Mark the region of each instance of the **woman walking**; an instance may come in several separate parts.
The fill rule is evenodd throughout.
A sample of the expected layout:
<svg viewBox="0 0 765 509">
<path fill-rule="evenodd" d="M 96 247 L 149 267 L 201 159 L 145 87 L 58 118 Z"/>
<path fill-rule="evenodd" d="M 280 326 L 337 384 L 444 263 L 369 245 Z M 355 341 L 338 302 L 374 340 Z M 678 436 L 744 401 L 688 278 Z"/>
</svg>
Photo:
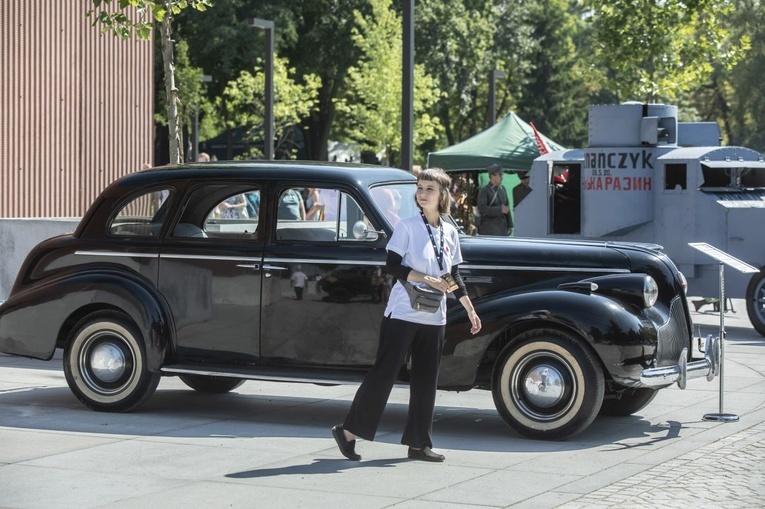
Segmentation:
<svg viewBox="0 0 765 509">
<path fill-rule="evenodd" d="M 373 440 L 396 377 L 407 356 L 411 352 L 410 398 L 407 420 L 401 443 L 408 446 L 408 457 L 412 459 L 439 462 L 444 461 L 444 456 L 433 451 L 431 435 L 438 375 L 446 324 L 446 292 L 453 292 L 467 312 L 471 323 L 471 334 L 477 334 L 481 328 L 481 323 L 469 298 L 457 267 L 462 260 L 457 229 L 442 219 L 440 215 L 448 213 L 451 200 L 449 191 L 451 180 L 442 169 L 426 169 L 419 173 L 415 200 L 421 214 L 399 221 L 387 246 L 386 271 L 399 281 L 392 288 L 382 322 L 376 361 L 358 390 L 344 423 L 333 427 L 332 432 L 342 454 L 349 459 L 357 461 L 362 457 L 355 452 L 356 437 Z M 434 307 L 416 306 L 413 295 L 417 292 L 409 284 L 437 290 Z"/>
</svg>

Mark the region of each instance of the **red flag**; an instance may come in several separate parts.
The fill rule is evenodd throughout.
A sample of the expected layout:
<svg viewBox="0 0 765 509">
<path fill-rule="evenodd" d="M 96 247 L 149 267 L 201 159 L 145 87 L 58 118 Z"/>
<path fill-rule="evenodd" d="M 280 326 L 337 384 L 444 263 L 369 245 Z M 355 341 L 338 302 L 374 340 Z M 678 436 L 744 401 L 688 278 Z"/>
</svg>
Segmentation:
<svg viewBox="0 0 765 509">
<path fill-rule="evenodd" d="M 536 144 L 541 156 L 550 152 L 550 151 L 546 144 L 537 130 L 533 122 L 530 122 L 530 126 L 532 127 Z"/>
</svg>

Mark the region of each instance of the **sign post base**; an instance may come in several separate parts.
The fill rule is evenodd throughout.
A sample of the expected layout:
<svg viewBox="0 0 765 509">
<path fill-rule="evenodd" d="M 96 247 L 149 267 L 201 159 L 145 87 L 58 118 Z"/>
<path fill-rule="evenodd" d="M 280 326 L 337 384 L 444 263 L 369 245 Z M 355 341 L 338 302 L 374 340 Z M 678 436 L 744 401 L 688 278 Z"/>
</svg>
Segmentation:
<svg viewBox="0 0 765 509">
<path fill-rule="evenodd" d="M 703 418 L 704 421 L 730 422 L 735 422 L 739 421 L 739 416 L 735 414 L 725 413 L 710 413 L 704 415 Z"/>
</svg>

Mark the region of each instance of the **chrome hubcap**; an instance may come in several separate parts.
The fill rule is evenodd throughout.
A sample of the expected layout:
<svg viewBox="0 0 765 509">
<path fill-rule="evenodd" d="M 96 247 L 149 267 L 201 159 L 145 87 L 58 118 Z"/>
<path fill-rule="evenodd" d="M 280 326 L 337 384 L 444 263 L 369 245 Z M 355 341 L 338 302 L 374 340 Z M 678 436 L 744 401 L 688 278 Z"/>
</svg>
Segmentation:
<svg viewBox="0 0 765 509">
<path fill-rule="evenodd" d="M 511 382 L 511 394 L 517 408 L 531 419 L 542 422 L 551 422 L 566 414 L 574 403 L 575 397 L 579 389 L 571 367 L 564 359 L 554 352 L 538 352 L 528 356 L 521 361 L 513 372 Z"/>
<path fill-rule="evenodd" d="M 523 387 L 525 398 L 532 404 L 541 408 L 550 408 L 559 402 L 563 396 L 564 392 L 564 379 L 560 371 L 553 366 L 544 364 L 540 364 L 532 369 L 527 373 Z"/>
<path fill-rule="evenodd" d="M 124 374 L 126 367 L 126 361 L 125 356 L 121 349 L 111 343 L 102 343 L 93 349 L 90 359 L 90 371 L 93 376 L 106 383 L 111 383 L 117 380 Z"/>
</svg>

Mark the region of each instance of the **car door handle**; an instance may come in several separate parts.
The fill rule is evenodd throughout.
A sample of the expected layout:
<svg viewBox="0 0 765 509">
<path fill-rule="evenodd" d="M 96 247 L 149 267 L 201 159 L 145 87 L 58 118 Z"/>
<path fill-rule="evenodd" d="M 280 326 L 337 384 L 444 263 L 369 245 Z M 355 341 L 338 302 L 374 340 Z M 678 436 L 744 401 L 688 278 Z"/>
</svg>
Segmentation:
<svg viewBox="0 0 765 509">
<path fill-rule="evenodd" d="M 279 271 L 288 270 L 288 268 L 287 267 L 277 266 L 268 264 L 264 264 L 263 268 L 265 272 L 264 277 L 269 278 L 272 276 L 271 272 L 269 271 Z"/>
<path fill-rule="evenodd" d="M 249 268 L 255 270 L 261 269 L 259 264 L 237 264 L 237 267 L 240 268 Z"/>
</svg>

